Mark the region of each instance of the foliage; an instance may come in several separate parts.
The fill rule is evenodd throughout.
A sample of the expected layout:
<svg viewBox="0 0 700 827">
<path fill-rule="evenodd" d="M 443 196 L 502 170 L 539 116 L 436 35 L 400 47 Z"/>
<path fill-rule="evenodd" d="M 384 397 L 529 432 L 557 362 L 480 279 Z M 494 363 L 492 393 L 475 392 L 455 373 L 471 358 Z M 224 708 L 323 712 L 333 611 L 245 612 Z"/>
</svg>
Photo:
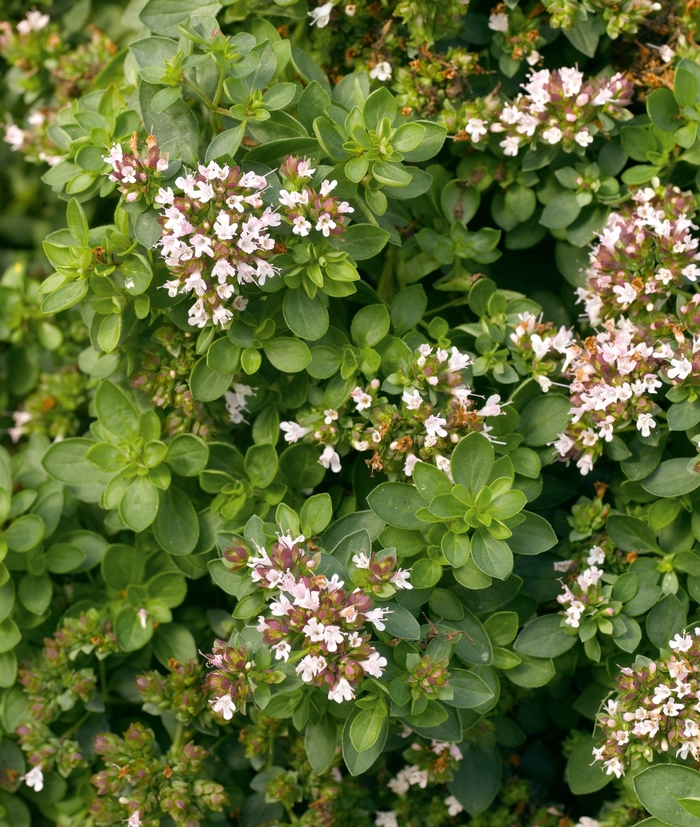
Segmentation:
<svg viewBox="0 0 700 827">
<path fill-rule="evenodd" d="M 0 826 L 298 825 L 626 827 L 637 822 L 692 827 L 699 816 L 700 666 L 700 328 L 696 213 L 700 183 L 700 73 L 694 4 L 594 0 L 481 2 L 252 0 L 41 3 L 34 9 L 9 0 L 0 29 L 5 127 L 0 224 L 0 399 Z"/>
</svg>

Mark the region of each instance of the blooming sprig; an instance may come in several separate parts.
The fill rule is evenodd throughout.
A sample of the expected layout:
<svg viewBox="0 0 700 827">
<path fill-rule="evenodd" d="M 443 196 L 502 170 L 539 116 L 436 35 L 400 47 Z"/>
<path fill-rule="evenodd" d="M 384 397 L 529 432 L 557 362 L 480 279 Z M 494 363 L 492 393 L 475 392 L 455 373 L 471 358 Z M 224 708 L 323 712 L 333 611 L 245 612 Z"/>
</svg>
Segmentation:
<svg viewBox="0 0 700 827">
<path fill-rule="evenodd" d="M 557 601 L 565 610 L 565 624 L 574 629 L 580 629 L 582 620 L 588 619 L 595 621 L 601 617 L 606 618 L 614 613 L 614 609 L 607 605 L 609 601 L 609 588 L 607 593 L 601 580 L 604 573 L 602 566 L 606 560 L 606 554 L 601 546 L 593 545 L 582 560 L 578 572 L 572 570 L 577 564 L 572 560 L 557 561 L 553 564 L 555 571 L 569 572 L 569 583 L 562 582 L 563 593 L 557 597 Z"/>
<path fill-rule="evenodd" d="M 384 617 L 391 610 L 381 607 L 373 608 L 372 600 L 361 587 L 349 592 L 336 574 L 331 577 L 315 573 L 316 559 L 302 548 L 304 538 L 281 535 L 269 552 L 260 546 L 253 555 L 242 545 L 225 552 L 224 558 L 233 570 L 250 569 L 251 580 L 271 599 L 269 604 L 270 616 L 260 615 L 257 628 L 277 661 L 296 663 L 295 672 L 306 682 L 324 688 L 330 699 L 339 703 L 352 699 L 366 675 L 380 678 L 388 661 L 371 645 L 366 623 L 370 623 L 380 630 L 385 628 Z M 247 695 L 244 685 L 245 656 L 239 656 L 234 668 L 220 666 L 216 656 L 225 652 L 215 651 L 208 661 L 216 669 L 208 677 L 220 700 L 226 694 L 235 706 L 227 705 L 228 710 L 240 709 Z M 372 559 L 363 560 L 357 554 L 356 569 L 366 569 L 383 595 L 390 583 L 392 593 L 397 588 L 410 588 L 406 572 L 392 572 L 393 566 L 379 564 L 379 572 L 375 573 Z M 220 674 L 229 675 L 228 684 L 221 681 Z"/>
<path fill-rule="evenodd" d="M 698 228 L 692 221 L 695 211 L 692 195 L 670 186 L 658 192 L 650 186 L 637 190 L 630 201 L 610 214 L 605 226 L 598 234 L 598 242 L 592 247 L 586 286 L 578 288 L 579 301 L 583 303 L 590 324 L 595 327 L 604 319 L 626 315 L 634 317 L 660 309 L 667 303 L 673 289 L 695 282 L 700 272 L 697 262 L 698 238 L 691 235 L 690 230 Z"/>
<path fill-rule="evenodd" d="M 517 156 L 521 148 L 535 141 L 548 145 L 559 145 L 567 152 L 587 147 L 600 129 L 597 125 L 602 114 L 614 119 L 626 119 L 629 115 L 624 108 L 631 102 L 633 85 L 619 73 L 610 78 L 585 78 L 577 68 L 562 68 L 552 71 L 545 69 L 531 73 L 523 88 L 525 92 L 503 107 L 497 122 L 491 124 L 490 131 L 502 135 L 499 145 L 507 156 Z"/>
<path fill-rule="evenodd" d="M 429 743 L 413 742 L 408 749 L 403 752 L 403 757 L 409 764 L 403 768 L 389 781 L 387 786 L 396 794 L 403 796 L 414 786 L 424 789 L 430 784 L 445 784 L 451 781 L 463 757 L 462 753 L 458 746 L 450 743 L 433 740 Z M 460 806 L 452 815 L 456 815 L 463 810 Z M 451 801 L 445 802 L 448 807 L 454 807 Z"/>
<path fill-rule="evenodd" d="M 596 336 L 590 336 L 580 346 L 572 346 L 572 356 L 566 372 L 572 379 L 570 387 L 571 409 L 569 425 L 553 444 L 559 455 L 567 460 L 574 459 L 582 475 L 589 473 L 598 457 L 602 454 L 604 443 L 612 441 L 616 430 L 634 424 L 642 435 L 647 436 L 657 424 L 653 416 L 656 406 L 653 396 L 662 385 L 657 375 L 660 360 L 644 330 L 622 316 L 616 322 L 611 319 L 603 323 L 603 330 Z"/>
<path fill-rule="evenodd" d="M 151 205 L 157 197 L 161 180 L 167 170 L 169 162 L 167 154 L 161 154 L 154 135 L 148 135 L 144 152 L 139 151 L 138 135 L 134 133 L 127 150 L 119 143 L 115 143 L 103 158 L 104 162 L 112 167 L 108 180 L 118 183 L 118 188 L 127 203 L 132 203 L 142 198 Z"/>
<path fill-rule="evenodd" d="M 518 371 L 532 376 L 544 392 L 548 392 L 554 382 L 554 378 L 567 368 L 574 352 L 575 338 L 572 330 L 562 326 L 557 330 L 551 322 L 542 322 L 541 318 L 530 312 L 525 312 L 518 315 L 519 322 L 509 336 L 511 349 L 515 357 L 516 367 L 523 369 Z"/>
<path fill-rule="evenodd" d="M 676 634 L 667 647 L 675 653 L 669 658 L 657 662 L 645 660 L 622 669 L 616 682 L 617 697 L 608 701 L 599 715 L 598 722 L 602 737 L 600 746 L 593 750 L 594 761 L 602 761 L 607 774 L 621 777 L 630 766 L 642 760 L 651 762 L 656 754 L 670 753 L 683 759 L 691 757 L 696 761 L 700 759 L 700 712 L 698 705 L 700 686 L 697 675 L 700 668 L 700 627 L 696 627 L 692 633 Z"/>
<path fill-rule="evenodd" d="M 573 0 L 545 0 L 544 4 L 550 16 L 549 25 L 553 28 L 562 28 L 566 30 L 574 27 L 581 6 L 592 12 L 602 12 L 602 17 L 606 24 L 606 33 L 611 39 L 615 39 L 622 34 L 635 34 L 646 18 L 662 8 L 661 4 L 652 0 L 624 0 L 620 3 L 613 0 L 587 0 L 582 4 Z"/>
</svg>

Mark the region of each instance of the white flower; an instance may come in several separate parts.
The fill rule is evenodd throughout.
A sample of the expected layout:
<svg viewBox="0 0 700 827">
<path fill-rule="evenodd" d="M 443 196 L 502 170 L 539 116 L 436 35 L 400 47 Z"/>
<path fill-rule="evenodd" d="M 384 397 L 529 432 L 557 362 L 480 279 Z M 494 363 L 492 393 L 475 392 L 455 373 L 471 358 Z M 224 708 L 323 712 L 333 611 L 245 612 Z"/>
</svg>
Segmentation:
<svg viewBox="0 0 700 827">
<path fill-rule="evenodd" d="M 594 139 L 593 137 L 587 129 L 584 128 L 578 131 L 577 131 L 574 137 L 575 140 L 580 146 L 585 147 L 592 143 Z"/>
<path fill-rule="evenodd" d="M 280 641 L 280 642 L 271 646 L 271 650 L 275 652 L 275 660 L 283 660 L 287 663 L 289 655 L 291 651 L 291 645 L 286 641 Z"/>
<path fill-rule="evenodd" d="M 656 428 L 656 423 L 651 414 L 647 413 L 643 413 L 638 416 L 637 421 L 637 429 L 641 432 L 642 436 L 647 437 L 650 435 L 651 429 Z"/>
<path fill-rule="evenodd" d="M 352 556 L 352 561 L 357 568 L 364 569 L 369 569 L 370 563 L 370 558 L 365 555 L 364 552 L 360 552 Z"/>
<path fill-rule="evenodd" d="M 394 811 L 377 811 L 376 814 L 375 823 L 376 827 L 398 827 L 397 817 Z"/>
<path fill-rule="evenodd" d="M 351 393 L 350 396 L 356 404 L 356 410 L 361 411 L 372 406 L 372 397 L 361 389 L 360 387 L 356 387 Z"/>
<path fill-rule="evenodd" d="M 356 5 L 353 3 L 347 3 L 345 7 L 345 11 L 346 15 L 351 17 L 355 15 L 356 11 Z"/>
<path fill-rule="evenodd" d="M 671 361 L 672 369 L 668 371 L 668 377 L 672 379 L 676 378 L 680 381 L 682 381 L 688 377 L 692 371 L 692 364 L 687 358 L 683 357 L 680 359 L 672 359 Z"/>
<path fill-rule="evenodd" d="M 214 326 L 219 325 L 223 326 L 229 322 L 233 318 L 233 313 L 222 305 L 219 305 L 214 311 L 212 315 L 212 322 Z M 228 296 L 224 296 L 224 298 L 228 298 Z"/>
<path fill-rule="evenodd" d="M 293 233 L 302 237 L 308 236 L 313 225 L 302 215 L 298 215 L 293 220 L 293 226 L 292 231 Z"/>
<path fill-rule="evenodd" d="M 309 433 L 311 429 L 300 426 L 298 423 L 291 421 L 280 422 L 280 428 L 285 434 L 285 441 L 291 444 L 296 442 Z"/>
<path fill-rule="evenodd" d="M 24 776 L 19 780 L 24 780 L 27 786 L 35 790 L 35 792 L 39 792 L 43 789 L 44 783 L 44 776 L 40 765 L 35 766 Z"/>
<path fill-rule="evenodd" d="M 536 50 L 533 50 L 526 58 L 526 62 L 531 66 L 536 65 L 540 61 L 541 57 L 540 53 Z"/>
<path fill-rule="evenodd" d="M 220 240 L 231 240 L 236 232 L 238 225 L 237 223 L 230 224 L 231 222 L 229 214 L 222 210 L 219 213 L 216 221 L 214 225 L 214 230 Z"/>
<path fill-rule="evenodd" d="M 443 800 L 448 809 L 448 815 L 453 816 L 460 814 L 464 809 L 460 803 L 455 797 L 451 795 Z"/>
<path fill-rule="evenodd" d="M 321 231 L 324 237 L 328 237 L 331 230 L 337 227 L 337 224 L 332 219 L 329 213 L 323 213 L 319 218 L 315 228 L 317 231 Z"/>
<path fill-rule="evenodd" d="M 5 127 L 5 135 L 4 140 L 10 144 L 13 151 L 17 151 L 21 149 L 23 145 L 25 137 L 25 132 L 21 128 L 14 124 L 11 124 Z"/>
<path fill-rule="evenodd" d="M 659 54 L 663 62 L 668 63 L 675 57 L 676 53 L 671 47 L 666 44 L 658 47 Z"/>
<path fill-rule="evenodd" d="M 225 720 L 231 720 L 236 709 L 236 706 L 228 692 L 227 694 L 209 701 L 212 706 L 213 711 L 217 713 L 221 713 Z"/>
<path fill-rule="evenodd" d="M 448 435 L 446 430 L 442 427 L 448 422 L 445 418 L 432 415 L 426 419 L 425 424 L 426 431 L 430 437 L 445 437 Z"/>
<path fill-rule="evenodd" d="M 517 156 L 519 149 L 519 138 L 515 136 L 511 136 L 506 138 L 498 144 L 503 148 L 504 155 L 513 157 Z"/>
<path fill-rule="evenodd" d="M 329 195 L 336 187 L 339 181 L 336 180 L 324 180 L 321 185 L 320 190 L 321 196 L 325 197 Z"/>
<path fill-rule="evenodd" d="M 391 613 L 390 609 L 378 607 L 368 612 L 364 612 L 365 619 L 372 623 L 379 631 L 383 631 L 385 629 L 385 625 L 383 619 L 385 615 Z"/>
<path fill-rule="evenodd" d="M 194 253 L 195 257 L 200 258 L 204 254 L 211 257 L 215 257 L 211 246 L 212 242 L 210 238 L 198 233 L 194 235 L 189 239 L 194 249 Z"/>
<path fill-rule="evenodd" d="M 623 285 L 615 285 L 612 290 L 618 297 L 616 301 L 623 306 L 623 308 L 627 306 L 635 300 L 637 296 L 637 292 L 630 282 Z"/>
<path fill-rule="evenodd" d="M 142 823 L 140 816 L 140 811 L 138 810 L 132 813 L 127 822 L 127 827 L 141 827 Z"/>
<path fill-rule="evenodd" d="M 613 758 L 603 763 L 606 769 L 606 774 L 610 775 L 614 774 L 618 779 L 624 775 L 624 766 L 618 758 Z"/>
<path fill-rule="evenodd" d="M 363 671 L 372 676 L 378 678 L 382 676 L 384 669 L 387 665 L 387 660 L 375 651 L 370 656 L 368 660 L 359 662 L 363 670 Z"/>
<path fill-rule="evenodd" d="M 404 465 L 404 474 L 407 476 L 412 476 L 413 471 L 415 464 L 420 460 L 415 455 L 408 453 L 406 457 Z"/>
<path fill-rule="evenodd" d="M 405 390 L 402 395 L 402 401 L 405 403 L 408 410 L 415 410 L 419 409 L 424 400 L 417 389 L 412 389 L 411 391 Z"/>
<path fill-rule="evenodd" d="M 188 324 L 202 328 L 207 324 L 209 317 L 206 309 L 204 306 L 203 299 L 200 298 L 188 311 L 188 317 L 189 315 Z"/>
<path fill-rule="evenodd" d="M 328 25 L 330 18 L 330 14 L 334 6 L 334 2 L 329 2 L 307 13 L 312 19 L 310 25 L 315 25 L 319 28 L 322 28 Z"/>
<path fill-rule="evenodd" d="M 138 618 L 140 624 L 143 629 L 147 629 L 147 620 L 149 613 L 147 609 L 141 608 L 137 613 Z"/>
<path fill-rule="evenodd" d="M 50 17 L 47 13 L 42 15 L 38 10 L 28 11 L 25 20 L 20 21 L 17 25 L 17 29 L 20 34 L 28 34 L 32 31 L 39 31 L 45 27 L 50 21 Z"/>
<path fill-rule="evenodd" d="M 548 143 L 553 145 L 558 143 L 561 141 L 563 134 L 561 130 L 558 127 L 554 126 L 549 129 L 543 132 L 542 136 Z"/>
<path fill-rule="evenodd" d="M 503 413 L 501 404 L 500 403 L 500 395 L 496 394 L 489 397 L 488 398 L 483 408 L 477 413 L 483 417 L 488 417 L 501 415 Z"/>
<path fill-rule="evenodd" d="M 390 577 L 390 581 L 397 589 L 412 589 L 413 587 L 409 580 L 410 575 L 410 571 L 401 569 L 399 569 Z"/>
<path fill-rule="evenodd" d="M 386 61 L 380 61 L 375 67 L 370 70 L 369 74 L 370 78 L 379 80 L 380 81 L 387 81 L 391 79 L 392 75 L 392 69 L 391 64 Z"/>
<path fill-rule="evenodd" d="M 474 142 L 478 142 L 480 139 L 488 134 L 488 129 L 487 122 L 478 118 L 472 118 L 466 123 L 465 130 L 470 137 Z"/>
<path fill-rule="evenodd" d="M 303 681 L 310 682 L 316 676 L 325 671 L 327 664 L 324 656 L 318 656 L 306 655 L 299 663 L 296 668 L 296 671 Z"/>
<path fill-rule="evenodd" d="M 561 78 L 563 94 L 567 97 L 574 96 L 578 94 L 581 88 L 583 78 L 583 74 L 575 68 L 562 67 L 559 71 L 560 78 Z"/>
<path fill-rule="evenodd" d="M 508 32 L 509 26 L 509 20 L 507 14 L 503 13 L 497 13 L 489 15 L 488 28 L 494 31 L 505 33 Z"/>
<path fill-rule="evenodd" d="M 346 700 L 352 700 L 354 697 L 354 692 L 347 679 L 341 678 L 332 690 L 329 691 L 328 698 L 339 703 L 341 703 Z"/>
<path fill-rule="evenodd" d="M 554 571 L 559 572 L 566 572 L 570 569 L 574 562 L 573 560 L 569 559 L 567 560 L 555 561 L 553 564 Z"/>
<path fill-rule="evenodd" d="M 448 365 L 450 372 L 459 372 L 468 366 L 472 363 L 472 358 L 467 354 L 461 353 L 456 347 L 452 347 L 451 356 L 450 354 Z"/>
<path fill-rule="evenodd" d="M 692 637 L 687 634 L 683 636 L 676 634 L 674 638 L 669 641 L 669 648 L 674 651 L 686 652 L 692 647 L 693 643 Z"/>
<path fill-rule="evenodd" d="M 600 827 L 600 823 L 596 820 L 586 816 L 582 816 L 579 820 L 575 826 L 576 827 Z"/>
<path fill-rule="evenodd" d="M 341 469 L 340 457 L 331 445 L 327 445 L 318 460 L 319 464 L 320 464 L 327 469 L 330 468 L 334 473 L 338 473 Z"/>
<path fill-rule="evenodd" d="M 587 562 L 589 566 L 598 566 L 603 564 L 606 559 L 604 550 L 599 546 L 596 545 L 591 548 L 588 553 Z"/>
<path fill-rule="evenodd" d="M 330 424 L 338 419 L 338 412 L 332 409 L 325 409 L 324 412 L 324 420 L 325 424 Z"/>
</svg>

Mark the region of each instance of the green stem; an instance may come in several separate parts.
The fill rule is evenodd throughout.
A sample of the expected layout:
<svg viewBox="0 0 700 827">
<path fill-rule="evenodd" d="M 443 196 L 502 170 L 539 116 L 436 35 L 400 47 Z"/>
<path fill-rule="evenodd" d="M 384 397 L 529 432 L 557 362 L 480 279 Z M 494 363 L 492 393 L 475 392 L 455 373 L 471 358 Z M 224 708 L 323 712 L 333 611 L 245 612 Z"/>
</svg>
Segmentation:
<svg viewBox="0 0 700 827">
<path fill-rule="evenodd" d="M 88 711 L 76 722 L 70 727 L 60 736 L 60 740 L 66 740 L 88 719 L 92 713 Z"/>
<path fill-rule="evenodd" d="M 362 197 L 358 192 L 354 199 L 369 222 L 375 225 L 375 226 L 379 226 L 377 221 L 375 217 Z"/>
<path fill-rule="evenodd" d="M 395 294 L 394 283 L 394 278 L 395 264 L 397 252 L 396 248 L 390 244 L 387 248 L 383 267 L 379 279 L 377 287 L 377 293 L 385 304 L 389 305 Z"/>
<path fill-rule="evenodd" d="M 98 659 L 98 663 L 100 682 L 100 693 L 106 708 L 109 708 L 110 703 L 106 670 L 106 664 L 104 659 Z"/>
<path fill-rule="evenodd" d="M 219 78 L 216 91 L 212 103 L 213 108 L 218 106 L 221 96 L 223 89 L 223 85 L 225 77 L 225 69 L 221 67 L 220 71 Z"/>
<path fill-rule="evenodd" d="M 424 313 L 424 316 L 429 316 L 436 313 L 449 308 L 467 304 L 469 300 L 468 296 L 464 296 L 457 299 L 453 300 L 442 305 L 436 308 L 429 310 Z"/>
<path fill-rule="evenodd" d="M 173 739 L 171 749 L 171 753 L 176 753 L 180 751 L 183 745 L 185 732 L 185 726 L 183 721 L 178 721 L 175 733 Z"/>
<path fill-rule="evenodd" d="M 291 823 L 294 824 L 298 823 L 298 819 L 293 810 L 291 806 L 284 801 L 281 801 L 289 818 Z"/>
</svg>

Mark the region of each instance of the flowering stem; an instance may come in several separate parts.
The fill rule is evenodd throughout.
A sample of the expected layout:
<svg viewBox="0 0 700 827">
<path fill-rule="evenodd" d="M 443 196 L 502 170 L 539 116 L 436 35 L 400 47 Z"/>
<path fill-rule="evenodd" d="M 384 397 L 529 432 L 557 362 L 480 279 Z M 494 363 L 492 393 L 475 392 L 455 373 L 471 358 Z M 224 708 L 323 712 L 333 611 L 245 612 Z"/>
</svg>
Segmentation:
<svg viewBox="0 0 700 827">
<path fill-rule="evenodd" d="M 60 736 L 60 740 L 65 740 L 69 739 L 76 730 L 93 714 L 89 711 L 87 711 L 72 725 Z"/>
<path fill-rule="evenodd" d="M 174 736 L 172 741 L 171 752 L 176 753 L 181 749 L 183 744 L 185 731 L 184 721 L 178 721 L 177 724 Z"/>
</svg>

